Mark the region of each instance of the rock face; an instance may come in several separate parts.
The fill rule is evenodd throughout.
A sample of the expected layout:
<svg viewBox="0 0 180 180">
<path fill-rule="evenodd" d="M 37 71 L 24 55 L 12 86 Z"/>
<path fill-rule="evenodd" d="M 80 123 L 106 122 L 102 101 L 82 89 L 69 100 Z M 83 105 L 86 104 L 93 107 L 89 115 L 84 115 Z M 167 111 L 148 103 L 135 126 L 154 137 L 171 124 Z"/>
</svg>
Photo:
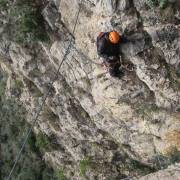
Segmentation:
<svg viewBox="0 0 180 180">
<path fill-rule="evenodd" d="M 40 130 L 49 136 L 53 135 L 62 150 L 44 153 L 45 160 L 56 168 L 62 168 L 67 178 L 72 179 L 119 179 L 129 176 L 141 176 L 159 169 L 157 161 L 161 155 L 172 156 L 176 152 L 180 151 L 180 90 L 180 75 L 179 71 L 180 65 L 180 26 L 177 17 L 180 7 L 178 2 L 169 2 L 166 8 L 160 10 L 159 6 L 150 7 L 145 0 L 123 0 L 117 1 L 103 0 L 97 1 L 85 0 L 81 3 L 82 8 L 77 23 L 75 34 L 72 34 L 77 11 L 80 4 L 79 0 L 58 0 L 47 3 L 42 12 L 44 18 L 49 28 L 51 39 L 51 44 L 38 43 L 30 48 L 23 47 L 13 42 L 8 43 L 5 39 L 1 40 L 0 50 L 1 56 L 1 68 L 9 73 L 7 96 L 17 96 L 29 113 L 27 120 L 31 123 L 35 114 L 41 105 L 44 97 L 51 87 L 45 106 L 34 130 L 37 134 Z M 96 50 L 96 37 L 100 31 L 108 31 L 114 29 L 128 37 L 128 42 L 121 45 L 123 66 L 130 64 L 134 66 L 134 71 L 124 70 L 124 76 L 120 79 L 114 79 L 102 69 Z M 57 78 L 52 85 L 58 67 L 62 60 L 72 35 L 74 38 L 73 44 L 67 57 L 63 63 Z M 23 82 L 23 86 L 18 94 L 12 92 L 14 77 Z M 156 179 L 152 175 L 140 179 Z M 160 159 L 165 166 L 171 162 Z"/>
<path fill-rule="evenodd" d="M 157 180 L 155 179 L 159 180 L 157 179 L 172 180 L 170 179 L 175 180 L 179 180 L 180 174 L 179 168 L 180 168 L 179 164 L 176 164 L 176 165 L 168 167 L 166 170 L 162 170 L 157 172 L 158 173 L 151 174 L 144 177 L 140 178 L 140 180 Z"/>
</svg>

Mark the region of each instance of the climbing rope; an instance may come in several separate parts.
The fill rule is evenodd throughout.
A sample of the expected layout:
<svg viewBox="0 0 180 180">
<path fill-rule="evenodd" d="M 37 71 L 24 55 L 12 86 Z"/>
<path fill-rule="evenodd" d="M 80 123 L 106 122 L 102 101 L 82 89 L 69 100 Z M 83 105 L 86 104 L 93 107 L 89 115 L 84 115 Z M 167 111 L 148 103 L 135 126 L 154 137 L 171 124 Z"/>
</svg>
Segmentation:
<svg viewBox="0 0 180 180">
<path fill-rule="evenodd" d="M 53 80 L 50 85 L 46 95 L 45 96 L 40 107 L 38 112 L 36 114 L 33 122 L 30 127 L 24 140 L 21 146 L 20 150 L 17 155 L 13 164 L 13 166 L 8 176 L 7 180 L 10 180 L 11 178 L 18 161 L 19 160 L 22 153 L 29 137 L 33 129 L 33 128 L 35 125 L 42 110 L 47 98 L 48 97 L 51 90 L 51 88 L 53 84 L 57 78 L 61 67 L 64 61 L 66 60 L 67 56 L 70 53 L 71 45 L 72 47 L 73 35 L 70 40 L 69 44 L 66 51 L 60 64 L 59 65 L 58 69 Z M 79 15 L 81 10 L 82 0 L 81 0 L 79 6 L 79 7 L 76 18 L 74 26 L 72 33 L 73 34 L 75 33 L 76 27 L 78 21 Z"/>
</svg>

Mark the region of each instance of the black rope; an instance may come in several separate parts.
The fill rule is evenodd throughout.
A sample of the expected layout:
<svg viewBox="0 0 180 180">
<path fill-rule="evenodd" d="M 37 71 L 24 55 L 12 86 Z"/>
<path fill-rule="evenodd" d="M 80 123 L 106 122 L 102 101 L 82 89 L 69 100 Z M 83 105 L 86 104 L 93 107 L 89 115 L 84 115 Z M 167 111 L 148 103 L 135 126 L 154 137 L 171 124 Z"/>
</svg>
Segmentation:
<svg viewBox="0 0 180 180">
<path fill-rule="evenodd" d="M 64 61 L 66 60 L 67 56 L 70 52 L 71 47 L 73 39 L 73 35 L 70 40 L 70 42 L 68 46 L 65 54 L 60 64 L 53 80 L 50 85 L 46 95 L 44 98 L 39 110 L 36 115 L 33 122 L 30 127 L 26 136 L 21 146 L 20 150 L 17 155 L 12 168 L 8 176 L 7 180 L 10 180 L 18 161 L 19 160 L 22 153 L 22 151 L 23 151 L 29 137 L 29 136 L 31 133 L 33 129 L 33 128 L 35 125 L 42 110 L 47 98 L 48 97 L 51 90 L 51 88 L 53 84 L 57 78 L 61 67 Z M 72 34 L 76 33 L 75 32 L 76 27 L 78 20 L 78 19 L 81 9 L 82 0 L 81 0 L 79 6 L 79 10 L 78 10 L 75 23 Z"/>
</svg>

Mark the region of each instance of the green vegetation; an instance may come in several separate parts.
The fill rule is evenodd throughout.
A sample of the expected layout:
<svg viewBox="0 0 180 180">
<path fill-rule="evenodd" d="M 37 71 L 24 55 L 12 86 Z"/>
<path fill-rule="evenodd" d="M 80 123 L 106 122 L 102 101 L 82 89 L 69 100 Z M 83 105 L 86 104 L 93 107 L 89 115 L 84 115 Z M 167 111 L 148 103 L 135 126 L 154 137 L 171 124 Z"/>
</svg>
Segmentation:
<svg viewBox="0 0 180 180">
<path fill-rule="evenodd" d="M 54 147 L 54 146 L 51 142 L 49 138 L 46 134 L 40 133 L 36 135 L 36 138 L 35 145 L 40 151 L 41 152 L 45 152 L 53 150 L 53 149 L 57 147 Z"/>
<path fill-rule="evenodd" d="M 124 171 L 135 172 L 140 175 L 143 176 L 156 171 L 158 169 L 148 166 L 144 165 L 139 162 L 135 160 L 131 159 L 129 163 L 126 162 L 124 166 Z"/>
<path fill-rule="evenodd" d="M 171 155 L 169 159 L 169 164 L 180 163 L 180 151 L 179 151 L 176 149 Z"/>
<path fill-rule="evenodd" d="M 153 9 L 154 8 L 158 6 L 158 7 L 162 9 L 166 7 L 167 7 L 168 3 L 168 0 L 146 0 L 146 4 L 151 8 Z"/>
<path fill-rule="evenodd" d="M 7 4 L 7 0 L 0 0 L 0 8 L 6 8 Z"/>
<path fill-rule="evenodd" d="M 176 73 L 177 78 L 179 78 L 180 80 L 180 63 L 177 68 L 175 73 Z"/>
<path fill-rule="evenodd" d="M 9 11 L 10 14 L 8 14 L 9 18 L 10 18 L 6 28 L 7 29 L 6 33 L 8 33 L 8 36 L 11 40 L 24 45 L 34 43 L 38 41 L 46 41 L 46 43 L 49 39 L 48 36 L 46 32 L 43 18 L 41 14 L 40 5 L 41 1 L 31 0 L 25 1 L 27 0 L 17 0 L 15 4 L 11 5 L 13 4 L 9 1 L 1 0 L 0 1 L 1 8 L 3 8 L 8 11 Z M 7 7 L 7 3 L 9 4 Z M 10 7 L 13 6 L 13 8 Z"/>
<path fill-rule="evenodd" d="M 3 76 L 5 77 L 0 77 L 0 97 L 2 97 L 4 96 L 6 86 L 5 75 Z M 2 78 L 2 79 L 1 80 L 1 78 Z M 1 99 L 2 98 L 0 98 L 0 99 Z"/>
<path fill-rule="evenodd" d="M 158 168 L 160 169 L 159 165 L 160 166 L 159 162 L 160 164 L 161 162 L 161 166 L 164 168 L 167 168 L 169 165 L 177 163 L 180 163 L 180 151 L 179 151 L 176 149 L 171 155 L 167 156 L 162 155 L 158 155 L 154 158 L 156 159 L 156 163 L 155 163 Z"/>
<path fill-rule="evenodd" d="M 90 160 L 87 158 L 80 161 L 80 174 L 81 176 L 85 176 L 86 174 L 86 172 L 90 166 Z"/>
<path fill-rule="evenodd" d="M 180 79 L 177 75 L 175 69 L 167 64 L 165 64 L 165 66 L 167 70 L 168 73 L 167 76 L 169 78 L 171 87 L 175 90 L 174 91 L 178 92 L 179 90 L 180 92 Z"/>
<path fill-rule="evenodd" d="M 162 9 L 166 7 L 168 3 L 168 0 L 160 0 L 159 3 L 159 7 Z"/>
<path fill-rule="evenodd" d="M 158 0 L 146 0 L 147 5 L 151 8 L 153 8 L 157 6 L 158 4 Z"/>
<path fill-rule="evenodd" d="M 15 87 L 20 94 L 22 91 L 23 86 L 24 88 L 23 82 L 20 80 L 16 80 L 14 81 L 15 83 Z"/>
<path fill-rule="evenodd" d="M 64 170 L 62 169 L 58 170 L 57 170 L 56 174 L 56 178 L 59 180 L 66 180 L 66 178 L 64 174 Z"/>
<path fill-rule="evenodd" d="M 15 80 L 15 87 L 18 89 L 20 89 L 24 86 L 22 81 L 20 80 Z"/>
<path fill-rule="evenodd" d="M 5 179 L 12 168 L 13 162 L 19 150 L 25 135 L 29 127 L 29 125 L 25 119 L 26 112 L 24 108 L 19 104 L 12 99 L 5 99 L 6 76 L 0 71 L 0 138 L 1 146 L 0 150 L 1 158 L 1 168 L 0 179 Z M 27 144 L 26 145 L 22 155 L 13 174 L 12 179 L 15 180 L 33 180 L 37 179 L 48 180 L 56 180 L 55 175 L 53 170 L 45 164 L 46 163 L 42 160 L 42 156 L 39 149 L 36 145 L 36 136 L 32 133 Z"/>
<path fill-rule="evenodd" d="M 130 174 L 137 174 L 141 176 L 151 173 L 156 171 L 157 169 L 153 167 L 151 167 L 140 162 L 130 158 L 126 153 L 123 153 L 123 154 L 116 152 L 118 153 L 115 153 L 112 159 L 112 164 L 115 164 L 118 170 L 121 174 L 126 174 L 126 172 L 130 172 Z"/>
<path fill-rule="evenodd" d="M 57 144 L 59 143 L 52 143 L 57 141 L 56 140 L 55 136 L 51 135 L 52 136 L 47 136 L 47 135 L 41 132 L 37 133 L 39 134 L 36 134 L 35 138 L 33 138 L 33 143 L 36 149 L 38 149 L 38 150 L 42 155 L 45 152 L 49 152 L 55 150 L 65 150 L 59 145 Z"/>
<path fill-rule="evenodd" d="M 158 108 L 157 105 L 153 104 L 142 104 L 140 105 L 135 109 L 137 114 L 144 117 L 151 117 L 151 114 L 155 112 L 159 112 L 160 110 L 159 106 Z"/>
</svg>

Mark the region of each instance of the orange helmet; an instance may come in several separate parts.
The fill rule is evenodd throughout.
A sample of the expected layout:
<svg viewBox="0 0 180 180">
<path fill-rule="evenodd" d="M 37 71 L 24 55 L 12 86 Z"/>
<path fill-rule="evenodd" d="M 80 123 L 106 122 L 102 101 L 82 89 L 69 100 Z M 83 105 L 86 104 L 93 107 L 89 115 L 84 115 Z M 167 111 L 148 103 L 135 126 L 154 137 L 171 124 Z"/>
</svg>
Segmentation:
<svg viewBox="0 0 180 180">
<path fill-rule="evenodd" d="M 116 31 L 111 31 L 109 34 L 109 41 L 110 39 L 111 43 L 116 44 L 119 42 L 120 38 L 120 36 L 118 32 Z"/>
</svg>

